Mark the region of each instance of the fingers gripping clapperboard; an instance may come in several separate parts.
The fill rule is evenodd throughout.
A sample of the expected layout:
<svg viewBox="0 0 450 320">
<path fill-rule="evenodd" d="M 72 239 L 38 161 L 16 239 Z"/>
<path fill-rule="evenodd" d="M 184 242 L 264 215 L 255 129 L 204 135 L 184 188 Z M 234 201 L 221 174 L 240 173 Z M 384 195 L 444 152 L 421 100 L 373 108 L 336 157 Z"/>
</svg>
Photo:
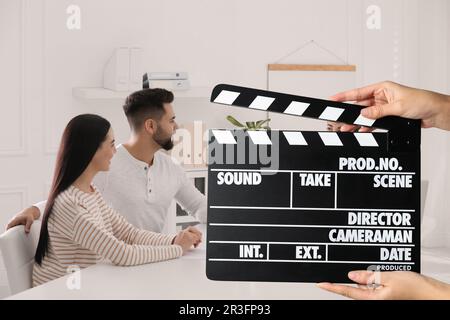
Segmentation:
<svg viewBox="0 0 450 320">
<path fill-rule="evenodd" d="M 348 282 L 347 273 L 352 270 L 377 270 L 381 271 L 406 270 L 420 272 L 420 121 L 394 117 L 371 120 L 360 115 L 361 106 L 230 85 L 220 84 L 212 91 L 211 102 L 225 105 L 260 110 L 384 129 L 384 132 L 359 133 L 283 131 L 209 130 L 207 253 L 206 273 L 208 278 L 213 280 L 315 282 L 321 281 Z"/>
</svg>

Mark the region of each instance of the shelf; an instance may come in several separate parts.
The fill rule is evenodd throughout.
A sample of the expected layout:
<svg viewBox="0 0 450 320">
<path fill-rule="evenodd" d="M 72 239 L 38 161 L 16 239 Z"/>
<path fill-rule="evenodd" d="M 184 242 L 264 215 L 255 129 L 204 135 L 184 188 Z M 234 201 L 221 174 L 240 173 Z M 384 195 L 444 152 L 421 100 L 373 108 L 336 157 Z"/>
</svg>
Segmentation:
<svg viewBox="0 0 450 320">
<path fill-rule="evenodd" d="M 73 97 L 84 100 L 123 100 L 134 91 L 115 91 L 103 88 L 97 87 L 74 87 L 72 90 Z M 198 98 L 209 99 L 211 94 L 211 89 L 207 87 L 192 87 L 187 90 L 171 90 L 174 94 L 176 98 Z"/>
<path fill-rule="evenodd" d="M 352 72 L 356 71 L 356 65 L 310 65 L 288 64 L 268 64 L 268 71 L 345 71 Z"/>
</svg>

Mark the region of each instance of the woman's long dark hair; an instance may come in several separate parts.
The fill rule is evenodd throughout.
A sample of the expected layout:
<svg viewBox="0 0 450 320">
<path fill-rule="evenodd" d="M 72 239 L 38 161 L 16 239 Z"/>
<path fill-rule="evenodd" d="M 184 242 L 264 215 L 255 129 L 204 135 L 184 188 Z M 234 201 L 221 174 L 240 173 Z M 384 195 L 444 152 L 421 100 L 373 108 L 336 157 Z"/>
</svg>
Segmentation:
<svg viewBox="0 0 450 320">
<path fill-rule="evenodd" d="M 48 220 L 51 214 L 56 197 L 74 183 L 77 178 L 81 175 L 88 166 L 101 144 L 105 139 L 108 132 L 111 126 L 107 120 L 97 115 L 89 114 L 84 114 L 75 117 L 69 122 L 64 131 L 58 151 L 54 174 L 52 185 L 43 216 L 39 240 L 35 256 L 35 261 L 40 265 L 48 250 L 49 235 L 48 230 Z"/>
</svg>

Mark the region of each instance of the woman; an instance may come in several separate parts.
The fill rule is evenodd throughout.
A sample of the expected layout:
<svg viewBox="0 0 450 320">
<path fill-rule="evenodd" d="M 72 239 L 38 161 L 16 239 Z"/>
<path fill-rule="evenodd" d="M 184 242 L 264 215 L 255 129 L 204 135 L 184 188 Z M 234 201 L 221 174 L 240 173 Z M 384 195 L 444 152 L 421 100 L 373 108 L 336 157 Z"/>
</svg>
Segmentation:
<svg viewBox="0 0 450 320">
<path fill-rule="evenodd" d="M 194 228 L 189 228 L 174 236 L 161 234 L 137 229 L 106 204 L 102 197 L 92 184 L 93 177 L 100 171 L 109 171 L 110 162 L 115 152 L 114 138 L 110 123 L 105 119 L 97 115 L 85 114 L 73 118 L 68 124 L 64 131 L 57 158 L 53 182 L 43 218 L 39 242 L 37 248 L 33 273 L 33 287 L 65 275 L 69 269 L 75 266 L 82 268 L 95 264 L 99 260 L 106 259 L 117 265 L 126 266 L 136 265 L 177 258 L 193 246 L 197 246 L 201 240 L 201 233 Z"/>
</svg>

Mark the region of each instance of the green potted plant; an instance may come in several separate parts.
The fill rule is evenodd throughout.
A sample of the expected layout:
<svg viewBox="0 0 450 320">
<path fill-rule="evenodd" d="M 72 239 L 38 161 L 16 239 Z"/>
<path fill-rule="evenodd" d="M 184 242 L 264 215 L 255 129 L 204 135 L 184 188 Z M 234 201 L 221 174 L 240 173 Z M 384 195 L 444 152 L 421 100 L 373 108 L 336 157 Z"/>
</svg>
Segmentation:
<svg viewBox="0 0 450 320">
<path fill-rule="evenodd" d="M 245 122 L 245 125 L 240 122 L 230 115 L 229 114 L 226 118 L 229 122 L 235 126 L 244 130 L 244 131 L 251 130 L 271 130 L 269 126 L 269 123 L 271 119 L 260 120 L 256 121 L 251 121 Z"/>
</svg>

